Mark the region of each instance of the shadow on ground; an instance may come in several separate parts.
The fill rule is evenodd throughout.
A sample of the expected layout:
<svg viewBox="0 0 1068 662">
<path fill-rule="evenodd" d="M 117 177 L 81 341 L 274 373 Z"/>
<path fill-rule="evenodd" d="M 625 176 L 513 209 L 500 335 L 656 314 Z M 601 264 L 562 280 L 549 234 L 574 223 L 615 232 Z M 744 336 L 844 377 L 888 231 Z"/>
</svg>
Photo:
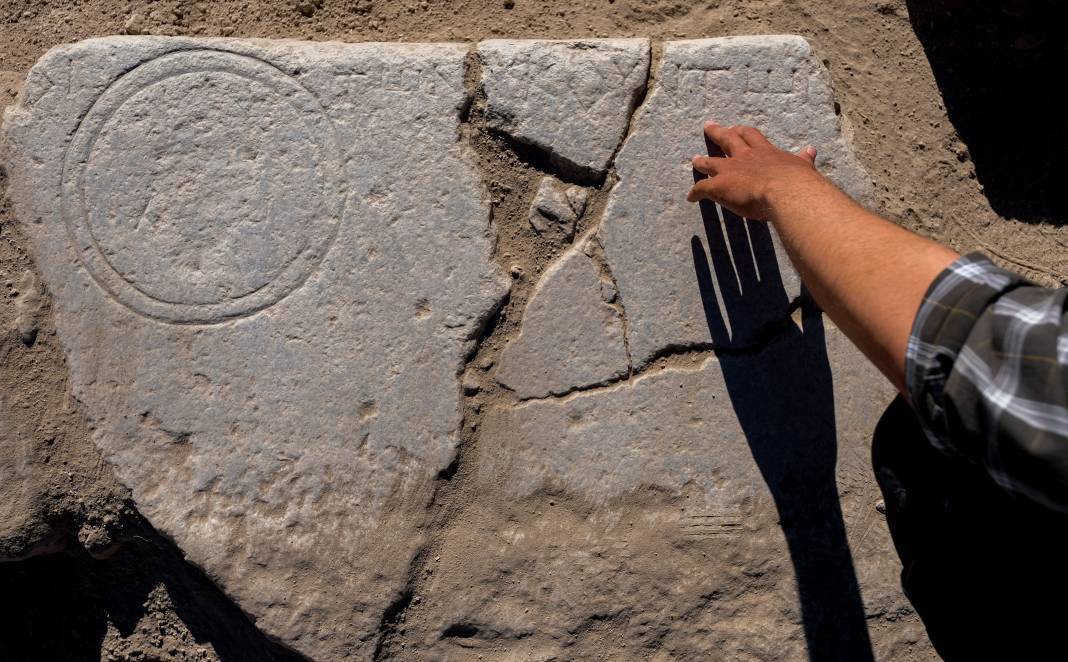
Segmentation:
<svg viewBox="0 0 1068 662">
<path fill-rule="evenodd" d="M 1057 193 L 1068 171 L 1064 164 L 1064 153 L 1068 145 L 1068 136 L 1061 103 L 1054 100 L 1062 91 L 1068 44 L 1063 37 L 1068 11 L 1063 0 L 1003 0 L 989 3 L 972 0 L 907 0 L 910 20 L 931 65 L 949 117 L 974 162 L 977 177 L 995 213 L 1027 222 L 1065 222 L 1068 218 L 1068 197 Z"/>
<path fill-rule="evenodd" d="M 0 565 L 0 659 L 12 661 L 65 661 L 115 659 L 200 660 L 291 662 L 305 659 L 265 637 L 233 603 L 199 571 L 187 563 L 173 544 L 143 524 L 140 531 L 111 558 L 98 561 L 79 549 Z"/>
<path fill-rule="evenodd" d="M 692 239 L 695 274 L 711 337 L 715 346 L 729 396 L 755 462 L 775 504 L 795 574 L 809 659 L 816 662 L 835 661 L 871 662 L 873 656 L 860 589 L 850 551 L 836 481 L 837 437 L 832 376 L 827 353 L 821 312 L 808 304 L 803 304 L 802 329 L 787 319 L 774 339 L 758 350 L 734 347 L 733 339 L 753 336 L 769 310 L 787 310 L 788 302 L 769 228 L 764 222 L 745 220 L 723 209 L 722 224 L 715 205 L 704 200 L 700 205 L 708 254 L 700 236 Z M 709 144 L 711 154 L 719 153 Z"/>
</svg>

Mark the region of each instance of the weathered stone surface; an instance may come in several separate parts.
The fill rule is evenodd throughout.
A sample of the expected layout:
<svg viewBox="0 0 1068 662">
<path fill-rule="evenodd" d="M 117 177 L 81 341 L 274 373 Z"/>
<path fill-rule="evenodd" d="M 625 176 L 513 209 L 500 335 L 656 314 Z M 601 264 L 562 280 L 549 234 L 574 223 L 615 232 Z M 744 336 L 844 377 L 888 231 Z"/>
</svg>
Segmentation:
<svg viewBox="0 0 1068 662">
<path fill-rule="evenodd" d="M 51 50 L 31 71 L 19 104 L 8 112 L 4 124 L 11 196 L 31 238 L 37 264 L 53 296 L 59 337 L 66 349 L 73 393 L 81 401 L 99 447 L 133 494 L 139 509 L 272 635 L 316 659 L 369 658 L 382 614 L 403 588 L 435 477 L 454 457 L 460 416 L 458 375 L 473 337 L 506 290 L 490 258 L 488 208 L 478 176 L 458 142 L 466 47 L 459 45 L 328 44 L 144 38 L 97 39 Z"/>
<path fill-rule="evenodd" d="M 769 38 L 666 44 L 664 70 L 617 161 L 620 177 L 599 232 L 627 319 L 634 369 L 647 372 L 604 388 L 489 410 L 481 427 L 478 495 L 458 524 L 440 547 L 451 558 L 479 555 L 479 567 L 448 563 L 424 585 L 408 650 L 431 659 L 457 653 L 449 632 L 464 632 L 463 646 L 492 648 L 512 656 L 639 659 L 656 650 L 678 657 L 790 659 L 890 659 L 910 654 L 923 629 L 899 591 L 897 561 L 877 505 L 880 496 L 870 471 L 868 444 L 876 421 L 894 390 L 839 332 L 808 312 L 802 332 L 787 316 L 801 285 L 769 227 L 718 216 L 716 208 L 688 206 L 683 195 L 693 181 L 688 158 L 700 148 L 700 126 L 706 118 L 757 124 L 782 145 L 818 144 L 831 163 L 825 169 L 853 194 L 866 193 L 866 178 L 840 138 L 825 75 L 801 39 Z M 769 73 L 773 97 L 757 74 L 745 79 L 737 95 L 720 103 L 715 92 L 747 76 L 745 64 L 797 75 L 795 94 Z M 749 349 L 700 358 L 673 357 L 664 370 L 646 365 L 652 358 L 675 349 L 714 346 Z M 528 327 L 532 305 L 524 318 L 522 341 L 526 346 L 551 343 L 549 333 Z M 879 628 L 883 614 L 894 625 Z"/>
<path fill-rule="evenodd" d="M 690 493 L 698 506 L 722 510 L 766 498 L 767 489 L 756 470 L 737 411 L 738 406 L 763 408 L 768 419 L 777 414 L 775 406 L 795 406 L 814 397 L 813 390 L 831 386 L 819 382 L 820 377 L 833 378 L 834 390 L 820 407 L 833 403 L 832 417 L 818 421 L 837 430 L 840 444 L 848 450 L 865 451 L 873 425 L 891 397 L 892 388 L 836 328 L 828 328 L 826 350 L 817 345 L 824 337 L 808 339 L 800 331 L 732 362 L 730 368 L 739 367 L 737 379 L 745 381 L 747 401 L 739 403 L 728 393 L 723 362 L 712 356 L 693 366 L 651 371 L 619 384 L 559 399 L 526 403 L 496 412 L 486 420 L 486 434 L 509 442 L 484 446 L 483 469 L 488 475 L 511 475 L 508 485 L 516 497 L 527 496 L 548 485 L 555 485 L 593 504 L 607 504 L 650 485 L 674 494 Z M 809 437 L 826 434 L 824 428 L 787 428 L 782 429 L 783 453 L 789 445 L 810 446 Z M 787 392 L 789 402 L 776 401 L 779 390 Z M 762 378 L 777 373 L 778 378 L 761 385 Z M 815 367 L 811 354 L 818 354 L 823 362 Z M 812 421 L 812 416 L 800 415 L 796 421 Z M 806 384 L 810 388 L 791 391 L 791 387 Z"/>
<path fill-rule="evenodd" d="M 554 177 L 545 176 L 540 181 L 531 204 L 528 219 L 531 225 L 539 235 L 560 241 L 570 241 L 574 235 L 576 223 L 585 210 L 588 198 L 588 190 L 578 186 L 566 186 Z"/>
<path fill-rule="evenodd" d="M 711 338 L 700 298 L 695 296 L 693 238 L 700 238 L 704 250 L 710 249 L 700 209 L 685 201 L 685 193 L 693 183 L 691 156 L 707 151 L 700 132 L 705 120 L 714 119 L 725 126 L 740 123 L 755 125 L 779 146 L 795 150 L 809 143 L 819 148 L 818 166 L 849 193 L 864 199 L 871 184 L 841 135 L 827 73 L 802 37 L 777 36 L 773 37 L 738 37 L 665 43 L 662 64 L 645 104 L 637 112 L 630 135 L 617 156 L 615 169 L 620 179 L 607 205 L 600 236 L 628 318 L 629 344 L 636 368 L 667 349 L 728 344 L 735 346 L 752 345 L 761 336 L 762 320 L 752 320 L 744 333 L 734 333 L 728 343 Z M 800 294 L 800 281 L 773 235 L 787 297 L 777 305 L 765 307 L 763 322 L 776 322 L 785 316 L 789 302 Z M 738 251 L 733 256 L 733 262 L 752 259 Z M 718 233 L 718 221 L 710 226 Z"/>
<path fill-rule="evenodd" d="M 429 660 L 459 650 L 442 631 L 466 627 L 465 646 L 491 649 L 524 659 L 581 658 L 644 659 L 652 650 L 668 651 L 676 658 L 807 660 L 807 647 L 817 659 L 864 659 L 867 621 L 878 660 L 907 652 L 922 632 L 898 587 L 899 567 L 883 521 L 875 509 L 879 496 L 871 474 L 868 445 L 874 424 L 893 390 L 837 330 L 808 317 L 803 333 L 793 326 L 787 336 L 754 353 L 678 364 L 592 391 L 489 410 L 483 424 L 477 497 L 441 548 L 443 560 L 478 556 L 480 564 L 443 563 L 420 594 L 423 630 L 412 633 L 411 644 L 424 646 Z"/>
<path fill-rule="evenodd" d="M 929 650 L 897 584 L 898 566 L 880 514 L 868 459 L 868 435 L 892 391 L 836 330 L 808 317 L 802 333 L 785 315 L 800 286 L 765 226 L 751 225 L 732 254 L 708 239 L 700 209 L 684 202 L 703 119 L 752 122 L 784 146 L 819 145 L 828 172 L 852 193 L 865 192 L 865 179 L 838 133 L 825 74 L 800 39 L 754 38 L 667 43 L 661 74 L 618 161 L 619 177 L 598 235 L 619 289 L 600 271 L 596 243 L 574 246 L 546 271 L 529 301 L 518 333 L 498 356 L 490 342 L 460 376 L 473 339 L 506 290 L 492 260 L 487 198 L 459 132 L 465 47 L 130 38 L 92 41 L 51 51 L 35 68 L 4 126 L 11 194 L 30 237 L 70 366 L 72 386 L 100 447 L 145 514 L 271 635 L 316 659 L 370 659 L 383 632 L 386 652 L 399 659 L 466 659 L 489 652 L 502 659 L 799 659 L 863 659 L 867 621 L 877 659 L 922 659 Z M 620 57 L 649 57 L 645 41 L 637 49 L 489 41 L 481 46 L 491 122 L 493 76 L 525 112 L 550 116 L 548 136 L 585 149 L 620 139 L 635 86 Z M 456 456 L 461 394 L 468 396 L 465 434 L 475 436 L 443 519 L 427 520 L 435 478 Z M 18 557 L 54 548 L 51 531 L 18 524 L 18 537 L 0 530 L 0 556 Z M 576 212 L 577 192 L 553 180 L 543 208 Z M 28 463 L 14 456 L 0 463 L 2 479 L 24 480 Z M 496 379 L 526 401 L 509 408 L 490 379 Z M 671 350 L 722 346 L 747 351 L 671 355 Z M 26 503 L 36 496 L 14 482 L 0 491 Z M 432 531 L 434 554 L 413 557 Z M 723 300 L 724 278 L 738 284 L 737 296 Z M 737 264 L 748 253 L 756 264 L 750 274 Z"/>
<path fill-rule="evenodd" d="M 628 373 L 628 360 L 624 343 L 622 322 L 617 310 L 603 301 L 601 277 L 593 261 L 578 248 L 572 248 L 545 272 L 527 306 L 519 336 L 503 350 L 495 379 L 525 399 L 564 393 L 579 388 L 620 378 Z"/>
<path fill-rule="evenodd" d="M 545 151 L 556 166 L 575 176 L 589 177 L 603 174 L 625 133 L 632 109 L 637 102 L 647 80 L 650 52 L 649 41 L 644 39 L 599 39 L 574 41 L 536 41 L 490 40 L 479 43 L 478 52 L 483 68 L 482 84 L 486 95 L 486 115 L 489 125 L 521 142 L 533 145 Z"/>
</svg>

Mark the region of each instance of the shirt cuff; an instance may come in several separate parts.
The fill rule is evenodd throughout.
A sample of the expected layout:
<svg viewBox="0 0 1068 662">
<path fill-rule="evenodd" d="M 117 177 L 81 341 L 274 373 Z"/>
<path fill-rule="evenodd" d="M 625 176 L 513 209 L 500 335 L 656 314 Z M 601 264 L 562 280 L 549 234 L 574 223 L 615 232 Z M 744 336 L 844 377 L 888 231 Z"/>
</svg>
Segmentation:
<svg viewBox="0 0 1068 662">
<path fill-rule="evenodd" d="M 930 442 L 940 449 L 948 451 L 948 426 L 945 403 L 945 386 L 958 356 L 983 311 L 1004 292 L 1024 282 L 1022 277 L 1002 269 L 980 253 L 971 253 L 960 258 L 946 268 L 930 285 L 914 321 L 906 351 L 905 364 L 906 388 L 915 411 Z"/>
</svg>

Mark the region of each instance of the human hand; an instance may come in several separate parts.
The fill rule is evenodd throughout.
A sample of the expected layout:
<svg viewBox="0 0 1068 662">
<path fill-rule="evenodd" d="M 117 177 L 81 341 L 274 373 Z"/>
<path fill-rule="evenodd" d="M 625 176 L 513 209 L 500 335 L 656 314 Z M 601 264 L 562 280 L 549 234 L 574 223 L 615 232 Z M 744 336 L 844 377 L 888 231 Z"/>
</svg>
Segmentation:
<svg viewBox="0 0 1068 662">
<path fill-rule="evenodd" d="M 796 154 L 781 150 L 770 143 L 758 129 L 747 126 L 724 127 L 710 121 L 704 125 L 705 136 L 720 149 L 725 156 L 695 155 L 692 160 L 694 169 L 707 177 L 697 181 L 688 194 L 688 201 L 710 200 L 745 218 L 768 220 L 772 219 L 776 202 L 784 196 L 804 195 L 805 190 L 826 185 L 826 181 L 815 168 L 816 149 L 808 145 Z"/>
</svg>

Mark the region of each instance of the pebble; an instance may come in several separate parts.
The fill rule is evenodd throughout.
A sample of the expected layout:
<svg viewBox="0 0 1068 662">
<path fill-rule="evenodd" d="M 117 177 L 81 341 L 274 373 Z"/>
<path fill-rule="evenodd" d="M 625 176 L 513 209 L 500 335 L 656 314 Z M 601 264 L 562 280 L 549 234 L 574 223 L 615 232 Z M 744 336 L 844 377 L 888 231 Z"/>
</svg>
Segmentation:
<svg viewBox="0 0 1068 662">
<path fill-rule="evenodd" d="M 465 375 L 462 381 L 462 387 L 465 394 L 472 395 L 478 393 L 480 389 L 480 385 L 473 374 L 470 373 Z"/>
<path fill-rule="evenodd" d="M 123 33 L 130 35 L 138 35 L 144 33 L 143 24 L 143 17 L 138 13 L 132 13 L 123 24 Z"/>
<path fill-rule="evenodd" d="M 613 303 L 617 297 L 617 288 L 612 282 L 602 281 L 601 286 L 601 295 L 603 300 L 607 303 Z"/>
</svg>

